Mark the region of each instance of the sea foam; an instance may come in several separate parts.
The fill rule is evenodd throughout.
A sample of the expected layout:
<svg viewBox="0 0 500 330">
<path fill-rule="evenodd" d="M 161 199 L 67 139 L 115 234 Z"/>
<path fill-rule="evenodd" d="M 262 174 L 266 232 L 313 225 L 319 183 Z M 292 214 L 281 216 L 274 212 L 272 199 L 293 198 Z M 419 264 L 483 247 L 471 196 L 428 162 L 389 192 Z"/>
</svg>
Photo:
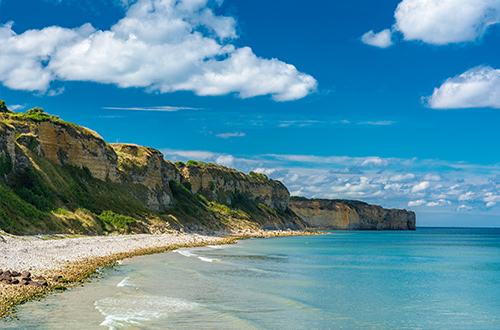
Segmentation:
<svg viewBox="0 0 500 330">
<path fill-rule="evenodd" d="M 106 318 L 100 325 L 106 326 L 111 330 L 126 327 L 144 325 L 145 322 L 157 320 L 165 318 L 174 313 L 192 310 L 197 308 L 198 304 L 171 297 L 152 296 L 145 294 L 128 294 L 120 293 L 114 296 L 99 300 L 95 302 L 95 308 Z"/>
</svg>

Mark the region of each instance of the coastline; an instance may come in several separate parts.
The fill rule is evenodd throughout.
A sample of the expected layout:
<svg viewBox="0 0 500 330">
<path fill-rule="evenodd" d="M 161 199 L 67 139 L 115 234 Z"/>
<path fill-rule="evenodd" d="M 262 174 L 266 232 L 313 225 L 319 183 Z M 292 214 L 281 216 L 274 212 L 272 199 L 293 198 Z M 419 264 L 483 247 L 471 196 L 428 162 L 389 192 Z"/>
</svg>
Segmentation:
<svg viewBox="0 0 500 330">
<path fill-rule="evenodd" d="M 71 237 L 70 235 L 28 236 L 17 236 L 0 232 L 0 269 L 15 271 L 29 271 L 33 277 L 43 276 L 48 284 L 44 286 L 17 285 L 0 282 L 0 320 L 13 315 L 17 306 L 33 299 L 40 298 L 54 291 L 63 291 L 76 285 L 80 285 L 96 273 L 98 269 L 112 265 L 121 260 L 138 256 L 165 252 L 184 247 L 196 247 L 210 245 L 230 244 L 240 239 L 288 236 L 311 235 L 317 234 L 310 231 L 276 231 L 256 230 L 258 231 L 217 232 L 212 235 L 193 233 L 173 232 L 168 234 L 154 235 L 149 234 L 94 236 Z"/>
</svg>

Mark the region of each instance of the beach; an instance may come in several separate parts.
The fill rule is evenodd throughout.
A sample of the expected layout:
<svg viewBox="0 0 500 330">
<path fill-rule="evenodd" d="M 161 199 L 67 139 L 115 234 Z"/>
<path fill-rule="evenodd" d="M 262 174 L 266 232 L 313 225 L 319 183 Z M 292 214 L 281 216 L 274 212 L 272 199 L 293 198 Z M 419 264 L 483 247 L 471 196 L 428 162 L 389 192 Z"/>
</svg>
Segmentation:
<svg viewBox="0 0 500 330">
<path fill-rule="evenodd" d="M 174 232 L 158 235 L 144 234 L 128 235 L 90 236 L 75 237 L 68 235 L 53 235 L 17 236 L 4 233 L 0 233 L 0 270 L 12 272 L 29 272 L 34 284 L 30 285 L 10 284 L 4 281 L 0 281 L 0 318 L 10 315 L 14 307 L 33 298 L 42 296 L 48 292 L 55 290 L 64 290 L 68 287 L 78 284 L 94 274 L 98 268 L 107 266 L 124 259 L 136 256 L 158 253 L 179 248 L 231 243 L 236 239 L 254 237 L 264 237 L 287 236 L 308 234 L 307 232 L 287 231 L 264 231 L 217 232 L 212 234 Z"/>
</svg>

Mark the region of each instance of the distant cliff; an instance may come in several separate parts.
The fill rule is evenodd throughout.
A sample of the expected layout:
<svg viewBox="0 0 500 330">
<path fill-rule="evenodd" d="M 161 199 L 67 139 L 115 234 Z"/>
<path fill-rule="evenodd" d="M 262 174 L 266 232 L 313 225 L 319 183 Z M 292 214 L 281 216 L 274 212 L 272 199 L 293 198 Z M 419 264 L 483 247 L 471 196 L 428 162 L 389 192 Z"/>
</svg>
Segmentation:
<svg viewBox="0 0 500 330">
<path fill-rule="evenodd" d="M 25 113 L 0 112 L 0 229 L 15 233 L 61 233 L 162 232 L 171 229 L 205 230 L 271 229 L 302 229 L 306 224 L 289 209 L 289 191 L 280 182 L 268 179 L 265 175 L 253 173 L 249 175 L 215 164 L 191 161 L 186 164 L 166 161 L 158 150 L 131 144 L 108 144 L 95 132 L 47 114 L 42 109 L 34 108 Z"/>
<path fill-rule="evenodd" d="M 302 198 L 291 198 L 291 209 L 304 220 L 307 224 L 313 228 L 339 230 L 415 230 L 415 224 L 416 220 L 414 212 L 410 211 L 395 209 L 385 209 L 380 206 L 372 205 L 359 201 L 345 200 L 308 199 Z"/>
</svg>

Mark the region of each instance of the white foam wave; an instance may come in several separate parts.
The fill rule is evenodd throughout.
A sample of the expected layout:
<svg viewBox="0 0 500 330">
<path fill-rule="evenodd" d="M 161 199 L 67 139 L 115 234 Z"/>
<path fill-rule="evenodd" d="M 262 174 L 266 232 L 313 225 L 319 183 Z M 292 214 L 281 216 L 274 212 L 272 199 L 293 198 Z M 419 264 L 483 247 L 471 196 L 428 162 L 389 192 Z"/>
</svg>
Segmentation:
<svg viewBox="0 0 500 330">
<path fill-rule="evenodd" d="M 127 278 L 124 278 L 121 282 L 117 284 L 117 287 L 134 286 L 133 285 L 131 282 L 131 278 L 129 277 L 125 277 Z"/>
<path fill-rule="evenodd" d="M 176 252 L 184 256 L 189 257 L 196 257 L 197 255 L 190 252 L 189 250 L 185 249 L 180 249 L 173 251 Z"/>
<path fill-rule="evenodd" d="M 198 257 L 198 259 L 202 260 L 200 261 L 209 262 L 215 262 L 220 260 L 217 259 L 212 259 L 204 257 Z"/>
<path fill-rule="evenodd" d="M 213 249 L 222 249 L 226 246 L 222 245 L 207 245 L 206 247 Z"/>
<path fill-rule="evenodd" d="M 196 309 L 199 304 L 169 297 L 153 296 L 142 294 L 127 294 L 121 293 L 112 297 L 106 298 L 95 302 L 95 308 L 106 318 L 100 325 L 106 326 L 111 330 L 125 327 L 142 325 L 144 322 L 157 320 L 165 318 L 174 313 Z"/>
</svg>

